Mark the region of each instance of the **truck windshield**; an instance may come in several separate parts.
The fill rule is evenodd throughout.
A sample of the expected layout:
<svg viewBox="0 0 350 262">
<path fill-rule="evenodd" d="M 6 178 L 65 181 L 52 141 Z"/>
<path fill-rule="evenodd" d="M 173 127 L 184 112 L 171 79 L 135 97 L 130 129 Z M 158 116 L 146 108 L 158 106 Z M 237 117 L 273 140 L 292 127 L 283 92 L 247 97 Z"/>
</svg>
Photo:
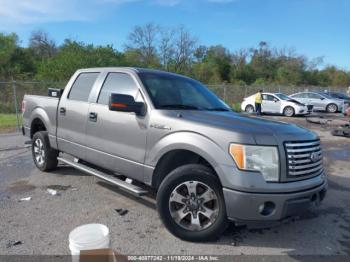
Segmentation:
<svg viewBox="0 0 350 262">
<path fill-rule="evenodd" d="M 196 110 L 225 111 L 232 111 L 226 104 L 199 82 L 188 78 L 165 73 L 149 72 L 140 72 L 139 76 L 148 93 L 151 98 L 154 105 L 157 109 L 167 109 Z"/>
</svg>

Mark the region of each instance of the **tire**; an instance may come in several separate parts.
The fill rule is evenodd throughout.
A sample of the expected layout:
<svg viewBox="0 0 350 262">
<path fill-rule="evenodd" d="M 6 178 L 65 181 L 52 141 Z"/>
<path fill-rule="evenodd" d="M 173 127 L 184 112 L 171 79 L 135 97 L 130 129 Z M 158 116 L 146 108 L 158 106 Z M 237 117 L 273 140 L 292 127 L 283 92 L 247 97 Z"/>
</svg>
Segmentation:
<svg viewBox="0 0 350 262">
<path fill-rule="evenodd" d="M 326 108 L 326 111 L 329 113 L 336 113 L 338 110 L 338 106 L 336 104 L 332 103 L 330 104 L 328 104 Z"/>
<path fill-rule="evenodd" d="M 174 235 L 184 240 L 198 242 L 216 239 L 221 236 L 228 224 L 222 187 L 218 179 L 211 169 L 202 165 L 196 164 L 189 164 L 177 168 L 170 173 L 163 181 L 160 186 L 157 195 L 157 206 L 160 217 L 167 229 Z M 193 199 L 188 199 L 189 187 L 192 192 Z M 179 213 L 181 217 L 176 220 L 174 215 Z M 196 221 L 200 224 L 192 224 L 193 221 Z M 210 218 L 205 215 L 211 214 Z"/>
<path fill-rule="evenodd" d="M 42 171 L 49 171 L 54 169 L 57 167 L 58 163 L 57 157 L 59 153 L 58 151 L 50 147 L 50 145 L 47 131 L 39 131 L 34 134 L 32 142 L 32 156 L 36 167 Z"/>
<path fill-rule="evenodd" d="M 294 116 L 295 112 L 294 108 L 290 106 L 288 106 L 283 109 L 283 113 L 285 116 L 290 117 Z"/>
<path fill-rule="evenodd" d="M 254 113 L 254 111 L 255 111 L 253 106 L 251 105 L 247 105 L 245 108 L 245 112 L 250 113 Z"/>
</svg>

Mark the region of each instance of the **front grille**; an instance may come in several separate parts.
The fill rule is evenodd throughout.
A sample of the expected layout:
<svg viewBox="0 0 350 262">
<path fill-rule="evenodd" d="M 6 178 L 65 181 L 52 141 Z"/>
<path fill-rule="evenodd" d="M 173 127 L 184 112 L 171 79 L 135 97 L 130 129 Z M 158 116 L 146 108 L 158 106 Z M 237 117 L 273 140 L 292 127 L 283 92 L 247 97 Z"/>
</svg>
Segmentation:
<svg viewBox="0 0 350 262">
<path fill-rule="evenodd" d="M 317 176 L 323 172 L 323 167 L 322 152 L 319 140 L 314 140 L 312 141 L 297 141 L 285 142 L 285 148 L 287 156 L 287 160 L 288 178 L 297 178 L 307 176 Z"/>
<path fill-rule="evenodd" d="M 313 108 L 313 105 L 307 105 L 308 112 L 309 110 L 310 112 Z"/>
</svg>

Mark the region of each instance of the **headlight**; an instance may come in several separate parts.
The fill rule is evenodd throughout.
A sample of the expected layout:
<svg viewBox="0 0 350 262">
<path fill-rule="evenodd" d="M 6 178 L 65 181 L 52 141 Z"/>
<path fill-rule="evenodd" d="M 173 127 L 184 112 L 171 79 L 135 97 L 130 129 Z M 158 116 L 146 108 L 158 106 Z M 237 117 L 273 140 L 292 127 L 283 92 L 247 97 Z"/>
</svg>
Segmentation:
<svg viewBox="0 0 350 262">
<path fill-rule="evenodd" d="M 279 159 L 277 147 L 269 146 L 256 146 L 236 144 L 231 144 L 229 150 L 230 154 L 239 168 L 243 170 L 247 170 L 260 171 L 266 181 L 273 181 L 275 182 L 279 180 Z"/>
</svg>

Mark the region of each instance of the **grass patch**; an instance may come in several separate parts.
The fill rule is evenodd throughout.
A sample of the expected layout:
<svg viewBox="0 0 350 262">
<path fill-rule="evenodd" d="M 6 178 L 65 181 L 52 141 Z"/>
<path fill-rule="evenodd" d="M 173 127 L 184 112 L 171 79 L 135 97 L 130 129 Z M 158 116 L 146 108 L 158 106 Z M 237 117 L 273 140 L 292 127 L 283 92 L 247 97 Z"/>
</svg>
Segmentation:
<svg viewBox="0 0 350 262">
<path fill-rule="evenodd" d="M 16 128 L 17 126 L 17 121 L 16 114 L 6 114 L 0 113 L 0 129 L 9 129 Z M 19 124 L 22 125 L 22 115 L 19 115 Z"/>
<path fill-rule="evenodd" d="M 231 106 L 233 110 L 237 112 L 241 112 L 241 103 L 232 103 Z"/>
</svg>

